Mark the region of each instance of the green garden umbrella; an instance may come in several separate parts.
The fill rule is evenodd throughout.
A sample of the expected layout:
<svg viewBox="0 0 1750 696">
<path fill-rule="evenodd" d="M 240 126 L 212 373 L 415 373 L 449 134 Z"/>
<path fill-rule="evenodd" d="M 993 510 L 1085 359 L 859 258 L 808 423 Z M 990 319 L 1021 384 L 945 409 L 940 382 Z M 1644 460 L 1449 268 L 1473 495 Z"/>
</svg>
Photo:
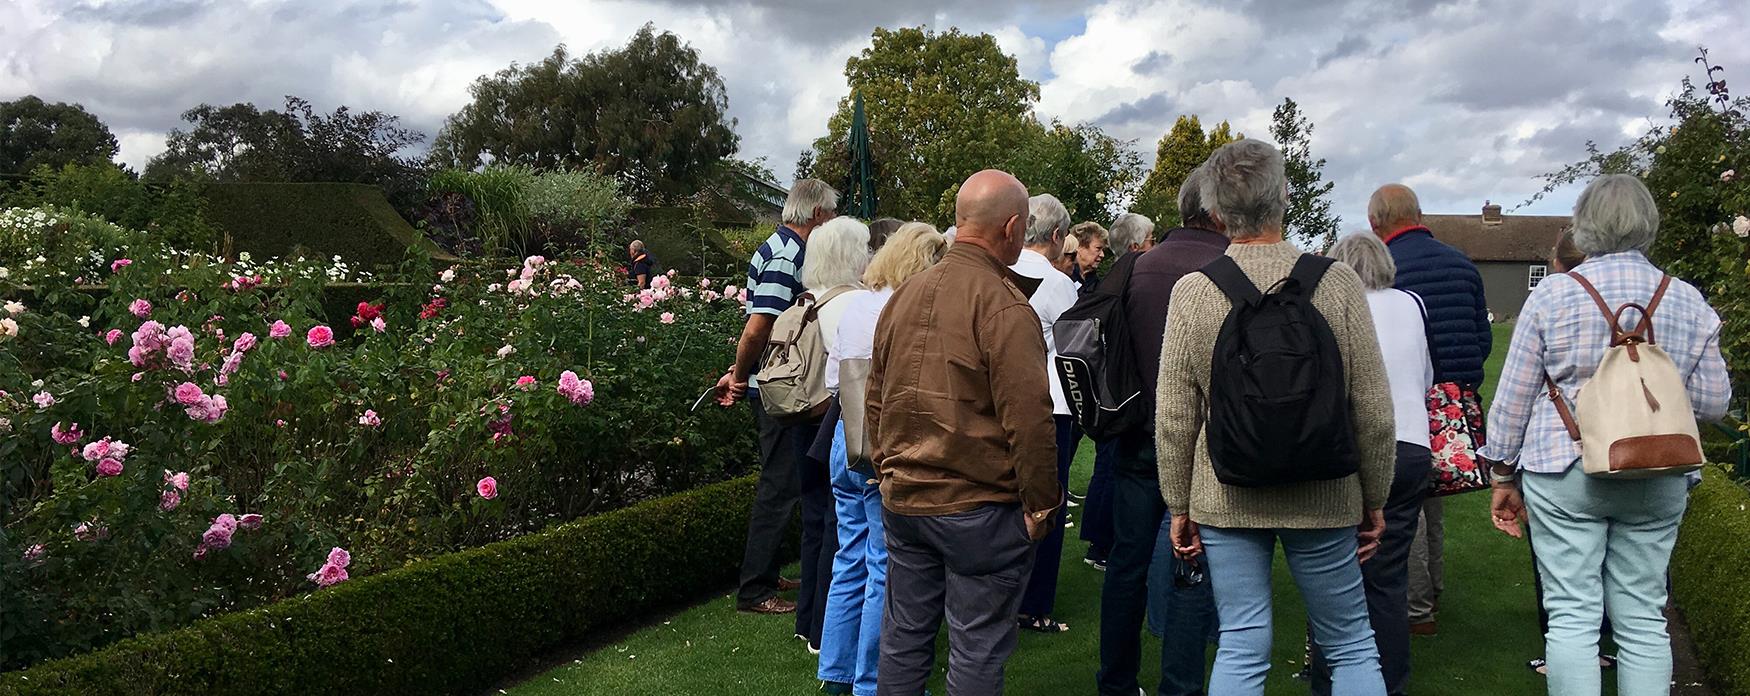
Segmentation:
<svg viewBox="0 0 1750 696">
<path fill-rule="evenodd" d="M 867 119 L 861 94 L 857 91 L 854 95 L 853 118 L 849 134 L 850 162 L 847 185 L 845 213 L 866 220 L 875 220 L 878 205 L 873 162 Z"/>
</svg>

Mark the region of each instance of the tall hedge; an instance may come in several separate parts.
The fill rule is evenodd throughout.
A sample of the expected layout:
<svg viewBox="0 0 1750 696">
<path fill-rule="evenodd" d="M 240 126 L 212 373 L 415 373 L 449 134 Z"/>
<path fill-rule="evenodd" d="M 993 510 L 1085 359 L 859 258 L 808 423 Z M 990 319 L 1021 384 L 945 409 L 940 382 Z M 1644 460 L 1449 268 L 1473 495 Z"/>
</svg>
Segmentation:
<svg viewBox="0 0 1750 696">
<path fill-rule="evenodd" d="M 380 187 L 349 183 L 251 183 L 216 183 L 205 186 L 208 219 L 223 232 L 229 253 L 248 251 L 258 258 L 291 255 L 295 249 L 322 258 L 338 255 L 357 265 L 399 264 L 410 246 L 417 245 L 435 256 L 453 258 L 422 237 L 390 205 Z"/>
<path fill-rule="evenodd" d="M 130 696 L 145 694 L 475 694 L 528 667 L 544 654 L 599 629 L 722 586 L 735 578 L 755 479 L 748 476 L 558 526 L 547 531 L 410 564 L 402 568 L 349 581 L 259 609 L 216 616 L 180 630 L 137 637 L 88 654 L 48 662 L 0 676 L 0 695 L 76 694 Z"/>
<path fill-rule="evenodd" d="M 1706 672 L 1722 694 L 1750 694 L 1750 588 L 1745 584 L 1750 578 L 1750 492 L 1719 470 L 1709 468 L 1702 483 L 1692 494 L 1672 559 L 1671 570 L 1674 596 L 1687 622 Z"/>
</svg>

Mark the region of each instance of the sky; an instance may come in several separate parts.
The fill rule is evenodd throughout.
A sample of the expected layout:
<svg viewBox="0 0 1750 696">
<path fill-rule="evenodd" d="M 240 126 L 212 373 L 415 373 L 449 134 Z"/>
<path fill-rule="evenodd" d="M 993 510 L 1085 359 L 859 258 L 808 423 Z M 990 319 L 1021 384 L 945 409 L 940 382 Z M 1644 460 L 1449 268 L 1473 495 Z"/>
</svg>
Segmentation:
<svg viewBox="0 0 1750 696">
<path fill-rule="evenodd" d="M 110 125 L 122 147 L 118 159 L 138 169 L 159 151 L 182 111 L 198 104 L 248 102 L 275 109 L 292 93 L 327 111 L 339 105 L 398 114 L 405 125 L 434 137 L 446 117 L 467 103 L 471 81 L 512 64 L 537 62 L 562 42 L 576 54 L 620 46 L 646 22 L 681 36 L 723 75 L 744 158 L 763 157 L 786 185 L 799 153 L 825 131 L 827 119 L 846 92 L 844 61 L 868 46 L 873 27 L 922 26 L 990 34 L 1040 88 L 1039 116 L 1094 124 L 1133 144 L 1149 165 L 1157 142 L 1180 114 L 1197 114 L 1206 125 L 1225 119 L 1248 136 L 1267 137 L 1272 108 L 1291 96 L 1313 122 L 1312 152 L 1326 159 L 1334 207 L 1347 231 L 1364 228 L 1366 197 L 1378 185 L 1396 180 L 1417 189 L 1427 213 L 1479 214 L 1485 198 L 1512 208 L 1542 187 L 1538 175 L 1583 157 L 1587 140 L 1614 148 L 1664 119 L 1664 101 L 1686 76 L 1699 77 L 1695 48 L 1705 44 L 1730 81 L 1750 64 L 1750 3 L 1740 0 L 1182 0 L 976 3 L 921 0 L 833 3 L 810 0 L 653 0 L 596 2 L 537 0 L 427 0 L 395 2 L 328 0 L 6 0 L 0 3 L 0 101 L 27 95 L 82 104 Z M 1578 190 L 1569 187 L 1518 213 L 1566 214 Z"/>
</svg>

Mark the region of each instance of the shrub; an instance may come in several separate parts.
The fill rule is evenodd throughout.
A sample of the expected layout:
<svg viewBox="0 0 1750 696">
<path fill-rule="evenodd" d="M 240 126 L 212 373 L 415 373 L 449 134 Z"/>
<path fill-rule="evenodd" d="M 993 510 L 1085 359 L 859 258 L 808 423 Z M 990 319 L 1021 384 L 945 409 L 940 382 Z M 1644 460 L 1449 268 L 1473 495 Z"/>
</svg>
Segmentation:
<svg viewBox="0 0 1750 696">
<path fill-rule="evenodd" d="M 509 253 L 521 256 L 519 252 L 527 247 L 531 231 L 531 216 L 528 199 L 535 177 L 534 169 L 522 166 L 493 165 L 478 172 L 456 169 L 442 170 L 433 175 L 427 186 L 428 194 L 434 197 L 446 193 L 462 194 L 470 202 L 475 216 L 470 236 L 478 238 L 487 253 Z"/>
<path fill-rule="evenodd" d="M 631 205 L 621 194 L 619 183 L 612 177 L 588 170 L 541 173 L 536 176 L 528 193 L 528 210 L 537 228 L 535 244 L 541 253 L 554 254 L 570 251 L 588 251 L 607 241 L 601 237 L 623 223 Z"/>
<path fill-rule="evenodd" d="M 545 653 L 623 620 L 700 595 L 734 579 L 755 481 L 744 477 L 559 526 L 551 530 L 427 560 L 261 608 L 204 620 L 184 629 L 134 638 L 94 653 L 51 662 L 0 677 L 0 692 L 20 696 L 35 694 L 291 694 L 324 693 L 416 694 L 479 693 L 534 662 Z"/>
<path fill-rule="evenodd" d="M 4 205 L 15 207 L 53 206 L 94 215 L 122 227 L 143 230 L 155 241 L 174 248 L 211 251 L 216 241 L 215 233 L 205 217 L 205 204 L 199 185 L 185 179 L 178 179 L 166 184 L 147 185 L 114 164 L 67 165 L 59 169 L 39 166 L 26 181 L 5 196 Z"/>
<path fill-rule="evenodd" d="M 389 204 L 381 189 L 371 185 L 346 183 L 214 183 L 205 186 L 209 218 L 224 235 L 227 256 L 247 251 L 259 258 L 304 255 L 314 258 L 329 258 L 337 255 L 354 265 L 397 264 L 411 247 L 445 256 L 437 247 L 424 239 Z"/>
<path fill-rule="evenodd" d="M 744 275 L 749 256 L 735 253 L 719 231 L 709 226 L 694 209 L 677 207 L 651 207 L 632 210 L 633 228 L 622 233 L 623 239 L 616 239 L 620 259 L 624 253 L 624 245 L 634 238 L 641 239 L 664 266 L 689 275 L 733 278 Z"/>
<path fill-rule="evenodd" d="M 1750 566 L 1750 548 L 1744 544 L 1750 533 L 1750 492 L 1730 480 L 1722 470 L 1709 468 L 1700 487 L 1692 493 L 1671 563 L 1673 594 L 1687 621 L 1705 670 L 1721 693 L 1750 693 L 1750 602 L 1750 596 L 1741 591 L 1745 572 Z"/>
</svg>

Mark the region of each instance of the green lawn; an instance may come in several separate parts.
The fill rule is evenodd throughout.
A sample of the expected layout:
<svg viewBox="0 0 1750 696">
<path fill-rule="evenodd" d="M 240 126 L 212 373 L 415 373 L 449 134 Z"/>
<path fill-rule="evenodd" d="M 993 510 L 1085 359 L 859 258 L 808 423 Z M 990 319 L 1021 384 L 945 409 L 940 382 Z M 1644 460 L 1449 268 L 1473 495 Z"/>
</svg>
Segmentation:
<svg viewBox="0 0 1750 696">
<path fill-rule="evenodd" d="M 791 635 L 792 618 L 738 615 L 726 593 L 658 622 L 507 690 L 518 696 L 597 694 L 618 696 L 721 693 L 768 696 L 811 693 L 815 688 L 815 661 Z M 1487 498 L 1479 492 L 1448 500 L 1446 593 L 1443 597 L 1439 636 L 1415 639 L 1413 692 L 1421 696 L 1542 693 L 1542 679 L 1523 668 L 1524 661 L 1540 653 L 1527 547 L 1494 531 L 1487 518 Z M 1084 549 L 1071 532 L 1065 551 L 1056 617 L 1072 626 L 1071 632 L 1050 636 L 1024 632 L 1008 671 L 1008 691 L 1017 694 L 1091 694 L 1097 662 L 1097 626 L 1100 573 L 1079 562 Z M 1290 676 L 1300 668 L 1305 624 L 1302 603 L 1282 563 L 1276 565 L 1276 658 L 1267 693 L 1298 696 L 1309 691 Z M 1071 487 L 1084 491 L 1092 466 L 1092 445 L 1085 442 L 1078 454 Z M 1495 356 L 1504 356 L 1509 329 L 1497 326 Z M 1143 684 L 1153 686 L 1156 666 L 1144 658 Z M 943 652 L 931 692 L 944 695 L 940 669 L 946 664 Z M 1151 637 L 1145 639 L 1145 655 L 1159 647 Z M 1499 371 L 1500 357 L 1490 361 L 1490 375 Z"/>
</svg>

